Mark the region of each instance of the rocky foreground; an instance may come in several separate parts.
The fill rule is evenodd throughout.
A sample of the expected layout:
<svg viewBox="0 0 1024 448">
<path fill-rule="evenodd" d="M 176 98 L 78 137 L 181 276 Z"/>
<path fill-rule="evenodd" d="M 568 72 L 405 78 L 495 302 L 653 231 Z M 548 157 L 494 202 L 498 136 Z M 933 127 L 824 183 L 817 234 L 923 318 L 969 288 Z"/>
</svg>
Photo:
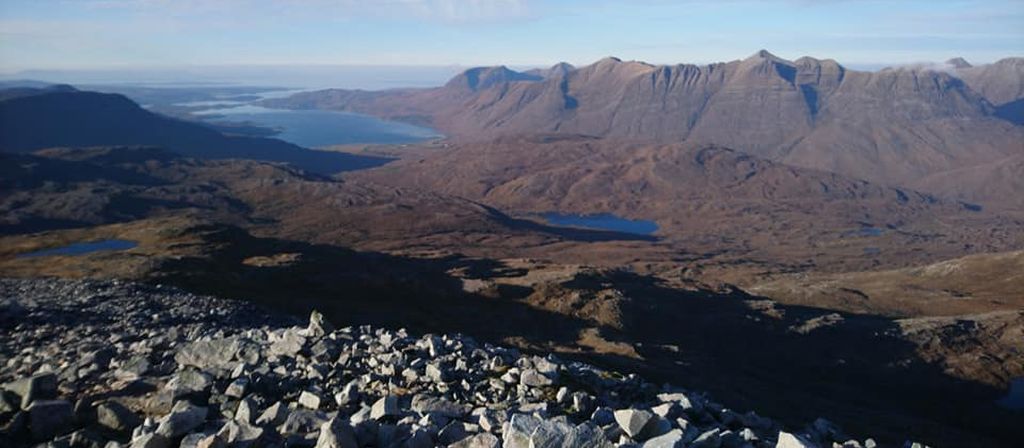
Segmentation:
<svg viewBox="0 0 1024 448">
<path fill-rule="evenodd" d="M 823 418 L 800 431 L 783 431 L 780 424 L 751 412 L 735 412 L 701 394 L 670 386 L 659 386 L 585 364 L 525 354 L 457 335 L 413 337 L 405 332 L 365 327 L 334 329 L 315 311 L 307 324 L 273 314 L 246 303 L 193 295 L 177 289 L 131 283 L 42 279 L 0 281 L 0 446 L 164 447 L 309 446 L 324 448 L 448 446 L 461 448 L 520 447 L 874 447 L 874 441 L 850 440 Z"/>
</svg>

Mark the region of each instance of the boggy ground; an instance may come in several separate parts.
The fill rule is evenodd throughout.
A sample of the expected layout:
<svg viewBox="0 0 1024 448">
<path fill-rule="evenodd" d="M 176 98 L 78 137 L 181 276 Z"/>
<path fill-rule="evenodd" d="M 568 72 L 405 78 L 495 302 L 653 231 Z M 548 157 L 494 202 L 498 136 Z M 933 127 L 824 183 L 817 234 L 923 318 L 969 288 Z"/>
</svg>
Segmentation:
<svg viewBox="0 0 1024 448">
<path fill-rule="evenodd" d="M 90 228 L 6 237 L 0 245 L 0 271 L 9 276 L 121 277 L 173 284 L 199 292 L 254 300 L 286 312 L 305 313 L 315 306 L 340 325 L 368 323 L 425 332 L 464 332 L 484 340 L 513 343 L 527 349 L 555 352 L 713 393 L 729 407 L 756 410 L 798 427 L 825 413 L 853 435 L 868 434 L 883 442 L 900 443 L 906 436 L 939 446 L 1010 446 L 1021 437 L 1016 415 L 991 404 L 1003 391 L 983 382 L 963 380 L 950 373 L 948 354 L 971 352 L 970 340 L 986 340 L 986 325 L 967 326 L 955 348 L 921 344 L 940 335 L 928 328 L 949 331 L 947 327 L 919 325 L 908 331 L 906 323 L 878 315 L 838 313 L 816 307 L 787 305 L 726 288 L 716 291 L 655 276 L 618 270 L 527 260 L 499 260 L 453 256 L 414 258 L 344 249 L 335 246 L 253 236 L 237 227 L 186 218 L 163 218 Z M 136 239 L 140 246 L 123 252 L 100 252 L 79 257 L 14 258 L 14 254 L 61 244 L 114 237 Z M 1002 368 L 1015 362 L 1020 375 L 1020 354 L 994 343 L 985 350 L 1004 350 Z M 1024 326 L 1024 317 L 1001 317 L 1006 325 Z"/>
</svg>

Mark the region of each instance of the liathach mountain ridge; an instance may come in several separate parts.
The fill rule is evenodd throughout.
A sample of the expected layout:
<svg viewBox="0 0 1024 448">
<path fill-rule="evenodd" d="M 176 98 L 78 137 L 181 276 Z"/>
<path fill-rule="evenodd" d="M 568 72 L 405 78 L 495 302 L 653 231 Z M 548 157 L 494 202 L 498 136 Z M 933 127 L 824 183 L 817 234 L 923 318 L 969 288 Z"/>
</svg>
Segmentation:
<svg viewBox="0 0 1024 448">
<path fill-rule="evenodd" d="M 263 102 L 270 107 L 343 110 L 432 125 L 455 139 L 481 141 L 504 135 L 547 133 L 575 134 L 609 138 L 720 145 L 778 162 L 832 172 L 860 179 L 912 188 L 934 187 L 936 176 L 970 167 L 980 167 L 971 174 L 988 178 L 1001 174 L 983 167 L 1024 155 L 1024 130 L 1021 126 L 1020 107 L 1024 91 L 1024 58 L 1010 58 L 979 67 L 962 60 L 945 68 L 895 67 L 872 72 L 848 69 L 834 60 L 805 57 L 790 61 L 761 50 L 742 60 L 704 65 L 655 65 L 609 57 L 578 69 L 562 63 L 548 69 L 520 73 L 502 66 L 470 69 L 438 88 L 386 90 L 374 92 L 328 89 Z M 966 189 L 958 184 L 941 186 L 936 193 L 963 193 Z M 967 193 L 959 199 L 985 202 L 992 195 Z"/>
</svg>

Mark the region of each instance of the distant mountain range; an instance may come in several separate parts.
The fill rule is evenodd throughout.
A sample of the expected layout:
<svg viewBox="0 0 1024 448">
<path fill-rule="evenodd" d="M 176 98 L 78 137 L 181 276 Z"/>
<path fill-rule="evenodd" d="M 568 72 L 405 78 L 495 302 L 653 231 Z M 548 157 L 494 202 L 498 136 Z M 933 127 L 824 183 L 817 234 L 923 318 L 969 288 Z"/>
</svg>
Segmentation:
<svg viewBox="0 0 1024 448">
<path fill-rule="evenodd" d="M 823 170 L 870 181 L 952 194 L 969 201 L 1005 203 L 1004 188 L 979 190 L 968 187 L 981 179 L 990 184 L 1012 184 L 997 162 L 1024 155 L 1024 128 L 1018 124 L 1024 77 L 1024 58 L 1011 58 L 976 68 L 965 62 L 949 70 L 905 67 L 869 72 L 847 69 L 835 61 L 804 57 L 791 62 L 762 50 L 743 60 L 705 65 L 661 66 L 609 58 L 578 69 L 563 63 L 549 69 L 520 73 L 504 67 L 475 68 L 459 75 L 442 87 L 427 89 L 403 89 L 371 92 L 334 89 L 296 94 L 287 98 L 264 100 L 268 107 L 344 110 L 431 125 L 460 141 L 481 141 L 502 135 L 556 133 L 648 141 L 722 145 L 766 159 L 795 166 Z M 966 178 L 944 175 L 953 171 L 969 174 Z"/>
<path fill-rule="evenodd" d="M 290 163 L 310 171 L 326 174 L 375 166 L 385 163 L 390 159 L 311 150 L 275 139 L 225 135 L 204 125 L 172 118 L 149 112 L 122 95 L 80 91 L 66 84 L 42 87 L 16 87 L 0 90 L 0 151 L 27 152 L 45 148 L 129 145 L 146 145 L 163 147 L 187 156 L 211 159 L 242 158 Z"/>
</svg>

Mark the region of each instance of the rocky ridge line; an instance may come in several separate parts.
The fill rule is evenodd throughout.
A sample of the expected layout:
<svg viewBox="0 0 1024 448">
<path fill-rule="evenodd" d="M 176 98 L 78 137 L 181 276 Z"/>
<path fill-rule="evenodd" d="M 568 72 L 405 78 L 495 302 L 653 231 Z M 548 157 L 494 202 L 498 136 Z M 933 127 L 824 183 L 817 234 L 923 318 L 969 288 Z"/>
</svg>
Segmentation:
<svg viewBox="0 0 1024 448">
<path fill-rule="evenodd" d="M 622 375 L 577 362 L 529 355 L 457 335 L 411 337 L 408 333 L 364 326 L 335 329 L 316 311 L 303 327 L 292 319 L 273 315 L 250 304 L 194 295 L 174 288 L 110 281 L 0 279 L 0 432 L 0 446 L 182 448 L 314 446 L 320 448 L 397 447 L 517 448 L 522 447 L 874 447 L 874 440 L 849 440 L 836 426 L 821 418 L 799 433 L 783 431 L 780 424 L 751 412 L 735 412 L 699 393 L 648 383 L 634 375 Z"/>
</svg>

